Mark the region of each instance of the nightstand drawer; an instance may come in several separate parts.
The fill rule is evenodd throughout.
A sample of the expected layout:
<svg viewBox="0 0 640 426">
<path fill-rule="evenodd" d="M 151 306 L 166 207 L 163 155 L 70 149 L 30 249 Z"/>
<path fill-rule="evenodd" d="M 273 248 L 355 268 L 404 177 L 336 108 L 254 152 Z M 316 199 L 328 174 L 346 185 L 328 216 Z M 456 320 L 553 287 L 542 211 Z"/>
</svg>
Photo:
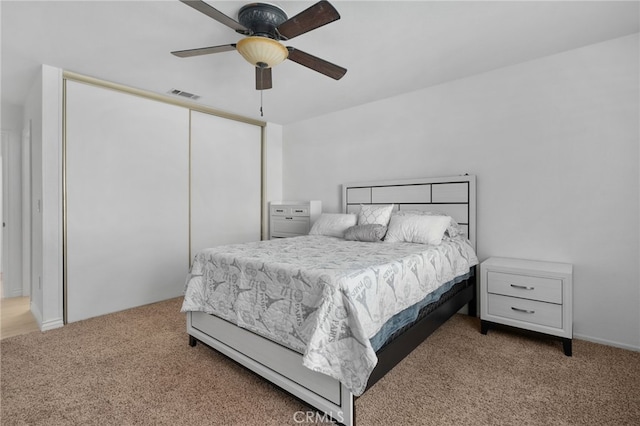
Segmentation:
<svg viewBox="0 0 640 426">
<path fill-rule="evenodd" d="M 488 278 L 487 289 L 488 293 L 515 297 L 558 304 L 562 304 L 562 280 L 559 279 L 517 274 L 488 271 Z"/>
<path fill-rule="evenodd" d="M 308 234 L 310 226 L 309 219 L 308 217 L 285 216 L 281 217 L 274 217 L 272 220 L 272 228 L 271 233 L 275 236 L 281 236 L 304 235 Z"/>
<path fill-rule="evenodd" d="M 493 294 L 487 295 L 488 309 L 488 314 L 494 316 L 518 320 L 523 322 L 542 325 L 557 328 L 562 328 L 563 324 L 562 319 L 562 305 L 555 304 Z"/>
</svg>

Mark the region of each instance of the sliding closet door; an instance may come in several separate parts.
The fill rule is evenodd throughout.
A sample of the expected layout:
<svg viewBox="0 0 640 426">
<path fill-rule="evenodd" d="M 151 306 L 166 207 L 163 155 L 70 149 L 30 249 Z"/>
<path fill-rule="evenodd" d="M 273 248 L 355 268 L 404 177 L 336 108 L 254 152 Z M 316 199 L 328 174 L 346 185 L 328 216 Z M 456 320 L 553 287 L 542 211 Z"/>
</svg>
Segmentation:
<svg viewBox="0 0 640 426">
<path fill-rule="evenodd" d="M 254 125 L 230 120 L 207 114 L 193 111 L 191 118 L 191 255 L 204 248 L 225 244 L 255 241 L 260 240 L 261 234 L 261 128 Z"/>
<path fill-rule="evenodd" d="M 189 111 L 184 108 L 108 89 L 67 81 L 66 96 L 66 318 L 70 322 L 180 296 L 188 268 L 188 160 Z"/>
</svg>

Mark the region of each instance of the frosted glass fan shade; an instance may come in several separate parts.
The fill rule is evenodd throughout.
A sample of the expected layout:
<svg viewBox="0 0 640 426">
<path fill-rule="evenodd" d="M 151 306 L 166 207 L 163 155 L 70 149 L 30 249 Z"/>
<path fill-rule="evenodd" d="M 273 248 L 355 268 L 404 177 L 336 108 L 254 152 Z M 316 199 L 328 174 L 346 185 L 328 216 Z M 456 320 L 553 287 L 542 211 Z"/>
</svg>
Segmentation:
<svg viewBox="0 0 640 426">
<path fill-rule="evenodd" d="M 288 56 L 288 52 L 287 48 L 277 41 L 264 37 L 253 36 L 247 37 L 237 42 L 236 48 L 241 55 L 250 63 L 255 66 L 262 68 L 270 68 L 284 61 Z"/>
</svg>

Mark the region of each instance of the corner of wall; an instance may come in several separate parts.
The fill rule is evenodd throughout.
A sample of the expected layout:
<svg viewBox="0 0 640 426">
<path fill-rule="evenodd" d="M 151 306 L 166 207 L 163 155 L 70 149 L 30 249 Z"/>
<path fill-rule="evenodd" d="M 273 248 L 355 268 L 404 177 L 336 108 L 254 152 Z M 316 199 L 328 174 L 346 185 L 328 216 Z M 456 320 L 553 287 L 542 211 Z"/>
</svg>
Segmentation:
<svg viewBox="0 0 640 426">
<path fill-rule="evenodd" d="M 31 123 L 31 203 L 32 207 L 30 212 L 32 232 L 30 252 L 32 260 L 31 269 L 31 310 L 41 330 L 55 328 L 63 324 L 62 285 L 62 227 L 61 202 L 62 176 L 62 70 L 42 64 L 41 71 L 32 86 L 25 102 L 23 123 Z"/>
<path fill-rule="evenodd" d="M 40 72 L 37 78 L 33 81 L 24 104 L 23 117 L 23 123 L 31 123 L 30 146 L 30 192 L 24 195 L 29 198 L 29 205 L 34 207 L 34 199 L 39 198 L 42 188 L 41 163 L 42 133 L 42 108 L 41 104 L 42 94 L 42 77 Z M 37 216 L 34 208 L 30 208 L 28 212 L 22 214 L 27 217 L 31 232 L 31 243 L 29 247 L 29 253 L 31 260 L 30 268 L 31 310 L 39 326 L 42 327 L 42 309 L 43 300 L 41 287 L 33 282 L 43 275 L 41 269 L 42 236 L 40 231 L 41 227 L 41 222 Z"/>
<path fill-rule="evenodd" d="M 63 324 L 63 264 L 62 199 L 62 152 L 63 80 L 62 70 L 43 64 L 42 69 L 42 202 L 42 231 L 43 235 L 42 260 L 42 281 L 43 297 L 42 314 L 42 329 L 55 328 Z"/>
</svg>

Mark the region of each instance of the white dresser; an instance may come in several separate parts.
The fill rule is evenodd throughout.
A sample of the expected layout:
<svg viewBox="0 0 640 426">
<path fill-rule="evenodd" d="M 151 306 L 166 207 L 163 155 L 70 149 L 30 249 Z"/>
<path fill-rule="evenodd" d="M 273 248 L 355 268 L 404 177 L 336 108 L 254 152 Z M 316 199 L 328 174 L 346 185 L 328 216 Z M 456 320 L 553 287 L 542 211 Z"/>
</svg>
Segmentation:
<svg viewBox="0 0 640 426">
<path fill-rule="evenodd" d="M 564 263 L 542 262 L 518 259 L 491 257 L 481 264 L 481 333 L 486 334 L 491 325 L 495 323 L 516 327 L 559 337 L 563 342 L 565 355 L 572 356 L 572 265 Z"/>
<path fill-rule="evenodd" d="M 307 235 L 313 224 L 321 214 L 321 201 L 279 201 L 279 202 L 270 202 L 269 238 L 283 238 L 303 235 Z"/>
</svg>

